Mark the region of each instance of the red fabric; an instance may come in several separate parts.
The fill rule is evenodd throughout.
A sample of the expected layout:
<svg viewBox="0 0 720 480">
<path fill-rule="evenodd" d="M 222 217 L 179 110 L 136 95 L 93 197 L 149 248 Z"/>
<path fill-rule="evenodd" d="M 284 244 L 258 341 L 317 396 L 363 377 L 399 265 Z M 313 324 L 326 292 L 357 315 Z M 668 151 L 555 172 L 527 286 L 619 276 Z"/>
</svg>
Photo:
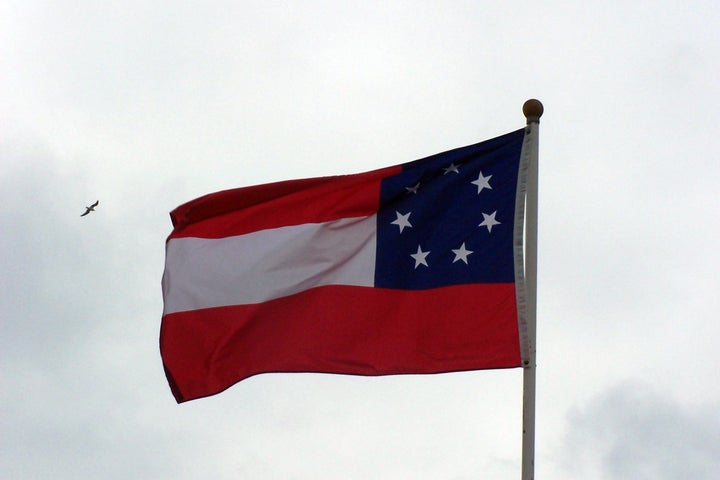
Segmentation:
<svg viewBox="0 0 720 480">
<path fill-rule="evenodd" d="M 515 285 L 504 283 L 484 285 L 463 285 L 427 290 L 406 291 L 365 287 L 331 286 L 321 287 L 261 304 L 232 306 L 169 314 L 164 317 L 160 339 L 161 351 L 172 390 L 178 403 L 219 393 L 239 381 L 255 374 L 273 372 L 318 372 L 369 375 L 442 372 L 517 367 L 521 365 L 517 324 L 506 319 L 516 317 Z"/>
<path fill-rule="evenodd" d="M 378 210 L 380 183 L 385 177 L 399 172 L 401 167 L 389 167 L 361 174 L 293 180 L 228 190 L 206 195 L 182 205 L 171 212 L 174 229 L 169 238 L 191 237 L 208 238 L 219 238 L 247 233 L 258 230 L 308 223 L 316 223 L 345 218 L 363 217 L 373 214 Z"/>
</svg>

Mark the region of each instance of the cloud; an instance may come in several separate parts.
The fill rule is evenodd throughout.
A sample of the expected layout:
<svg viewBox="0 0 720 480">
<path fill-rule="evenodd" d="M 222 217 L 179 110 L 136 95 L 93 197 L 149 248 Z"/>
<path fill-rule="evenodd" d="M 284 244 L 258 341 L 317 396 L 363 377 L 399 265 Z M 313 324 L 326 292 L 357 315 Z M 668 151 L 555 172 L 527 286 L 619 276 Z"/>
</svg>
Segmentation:
<svg viewBox="0 0 720 480">
<path fill-rule="evenodd" d="M 158 349 L 164 240 L 170 230 L 169 210 L 210 191 L 284 179 L 358 172 L 406 161 L 522 127 L 521 106 L 525 98 L 539 97 L 547 108 L 541 124 L 538 404 L 538 469 L 558 469 L 544 478 L 718 479 L 720 383 L 715 382 L 718 297 L 717 156 L 712 125 L 717 124 L 720 92 L 714 79 L 720 63 L 716 29 L 707 19 L 720 12 L 717 2 L 667 4 L 653 11 L 626 4 L 594 6 L 556 2 L 516 9 L 466 2 L 364 2 L 353 6 L 331 2 L 178 2 L 167 4 L 132 1 L 110 5 L 87 2 L 0 2 L 0 52 L 5 66 L 0 83 L 0 272 L 0 357 L 3 373 L 0 405 L 0 467 L 7 478 L 469 478 L 517 478 L 519 472 L 520 372 L 472 372 L 435 377 L 368 379 L 312 375 L 258 376 L 214 398 L 175 406 L 163 375 Z M 642 374 L 643 384 L 626 383 L 591 397 L 626 376 L 629 365 Z M 85 206 L 99 198 L 99 211 L 80 219 Z"/>
<path fill-rule="evenodd" d="M 8 433 L 0 444 L 0 463 L 12 478 L 88 478 L 103 472 L 103 478 L 127 478 L 128 470 L 146 475 L 155 471 L 169 471 L 169 454 L 160 447 L 170 441 L 174 433 L 147 418 L 147 409 L 153 405 L 152 392 L 165 392 L 156 341 L 159 312 L 159 261 L 154 262 L 155 272 L 147 272 L 152 254 L 141 255 L 150 240 L 134 219 L 138 210 L 130 201 L 123 208 L 97 192 L 82 169 L 60 159 L 60 155 L 41 140 L 24 141 L 11 140 L 0 142 L 0 163 L 7 166 L 0 176 L 0 217 L 8 235 L 0 235 L 0 269 L 5 273 L 2 277 L 0 354 L 3 365 L 3 390 L 0 396 L 0 428 Z M 81 219 L 84 206 L 97 199 L 100 194 L 101 209 Z M 156 258 L 160 260 L 163 235 L 157 234 Z M 131 460 L 123 453 L 143 445 Z M 123 409 L 124 405 L 140 405 L 144 408 Z M 163 415 L 155 408 L 155 419 Z"/>
<path fill-rule="evenodd" d="M 717 405 L 702 406 L 682 404 L 662 392 L 654 390 L 642 382 L 635 381 L 620 384 L 595 397 L 584 406 L 572 410 L 568 416 L 570 425 L 564 441 L 562 457 L 565 469 L 573 474 L 575 478 L 612 479 L 624 478 L 662 480 L 677 480 L 690 478 L 698 480 L 719 478 L 720 472 L 720 421 Z"/>
</svg>

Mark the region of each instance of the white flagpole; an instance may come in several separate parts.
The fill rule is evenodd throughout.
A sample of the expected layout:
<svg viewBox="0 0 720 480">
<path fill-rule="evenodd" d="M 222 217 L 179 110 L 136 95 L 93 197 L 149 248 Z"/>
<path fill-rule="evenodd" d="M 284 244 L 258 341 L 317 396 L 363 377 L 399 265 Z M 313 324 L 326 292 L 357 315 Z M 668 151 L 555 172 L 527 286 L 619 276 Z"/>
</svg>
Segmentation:
<svg viewBox="0 0 720 480">
<path fill-rule="evenodd" d="M 538 206 L 538 180 L 539 120 L 544 110 L 541 102 L 532 98 L 523 104 L 523 112 L 527 120 L 527 133 L 530 148 L 527 175 L 526 198 L 525 274 L 528 355 L 523 368 L 523 424 L 522 447 L 522 480 L 534 480 L 536 368 L 536 309 L 537 287 L 537 228 Z"/>
</svg>

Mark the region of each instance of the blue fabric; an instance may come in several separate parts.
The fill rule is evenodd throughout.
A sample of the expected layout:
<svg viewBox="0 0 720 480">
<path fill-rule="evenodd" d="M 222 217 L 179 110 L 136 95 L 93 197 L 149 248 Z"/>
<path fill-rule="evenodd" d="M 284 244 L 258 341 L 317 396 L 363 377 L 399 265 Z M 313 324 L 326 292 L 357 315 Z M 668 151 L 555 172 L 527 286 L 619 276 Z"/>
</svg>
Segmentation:
<svg viewBox="0 0 720 480">
<path fill-rule="evenodd" d="M 516 191 L 524 130 L 520 130 L 477 144 L 459 148 L 405 164 L 401 173 L 387 178 L 381 183 L 381 202 L 377 217 L 378 232 L 375 283 L 377 287 L 404 289 L 426 289 L 458 284 L 514 282 L 513 237 Z M 484 187 L 478 193 L 478 185 L 472 183 L 482 174 L 491 188 Z M 424 252 L 430 252 L 424 257 L 427 267 L 411 256 L 418 253 L 418 247 Z M 463 243 L 470 254 L 454 253 L 453 249 L 460 250 Z M 483 213 L 491 218 L 485 224 L 501 223 L 488 226 L 479 226 L 486 218 Z M 447 170 L 454 164 L 458 171 Z M 412 189 L 417 186 L 416 194 Z"/>
</svg>

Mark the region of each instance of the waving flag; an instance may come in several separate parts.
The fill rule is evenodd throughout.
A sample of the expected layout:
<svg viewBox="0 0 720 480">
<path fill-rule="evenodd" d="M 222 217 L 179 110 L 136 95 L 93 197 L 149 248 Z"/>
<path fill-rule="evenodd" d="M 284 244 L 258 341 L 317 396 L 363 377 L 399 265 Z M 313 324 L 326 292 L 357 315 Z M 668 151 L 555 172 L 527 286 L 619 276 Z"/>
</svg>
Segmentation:
<svg viewBox="0 0 720 480">
<path fill-rule="evenodd" d="M 167 241 L 163 285 L 164 307 L 160 339 L 161 354 L 170 385 L 177 402 L 213 395 L 254 374 L 273 372 L 315 372 L 369 375 L 448 372 L 521 366 L 525 353 L 518 313 L 518 272 L 522 272 L 523 182 L 523 129 L 489 140 L 397 166 L 359 174 L 288 181 L 214 193 L 186 203 L 170 213 L 174 228 Z"/>
</svg>

